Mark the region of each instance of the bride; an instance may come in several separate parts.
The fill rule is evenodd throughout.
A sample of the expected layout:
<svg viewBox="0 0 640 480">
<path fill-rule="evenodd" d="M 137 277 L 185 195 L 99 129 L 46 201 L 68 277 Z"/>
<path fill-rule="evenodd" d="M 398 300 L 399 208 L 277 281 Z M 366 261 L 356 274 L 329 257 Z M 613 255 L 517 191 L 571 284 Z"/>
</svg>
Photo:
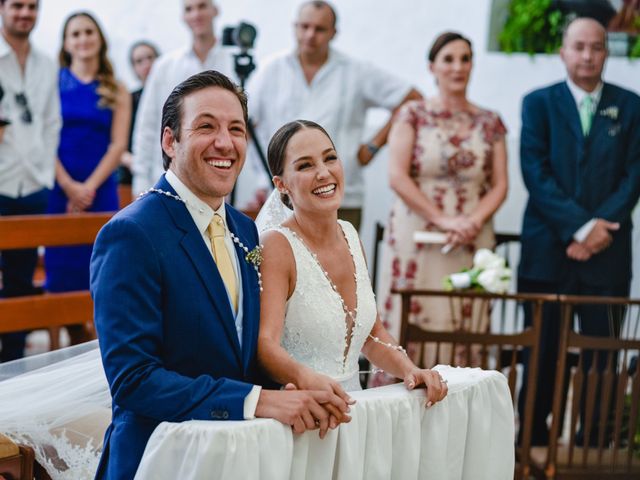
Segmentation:
<svg viewBox="0 0 640 480">
<path fill-rule="evenodd" d="M 299 120 L 284 125 L 276 132 L 268 146 L 268 162 L 276 188 L 257 219 L 264 251 L 261 268 L 263 287 L 258 345 L 258 360 L 269 376 L 281 384 L 292 383 L 302 389 L 325 389 L 347 398 L 345 391 L 360 390 L 358 360 L 361 351 L 374 364 L 403 381 L 409 390 L 423 383 L 427 388 L 427 406 L 447 396 L 447 386 L 436 371 L 418 369 L 383 326 L 377 314 L 374 296 L 358 234 L 350 223 L 338 220 L 337 213 L 343 197 L 344 181 L 342 164 L 327 132 L 315 122 Z"/>
</svg>

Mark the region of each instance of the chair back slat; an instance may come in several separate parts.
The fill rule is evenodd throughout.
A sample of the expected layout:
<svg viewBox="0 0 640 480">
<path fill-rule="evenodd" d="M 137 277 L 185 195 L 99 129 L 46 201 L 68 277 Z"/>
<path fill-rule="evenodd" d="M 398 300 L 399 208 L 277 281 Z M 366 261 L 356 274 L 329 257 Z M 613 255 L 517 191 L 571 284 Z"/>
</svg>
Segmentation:
<svg viewBox="0 0 640 480">
<path fill-rule="evenodd" d="M 559 296 L 562 315 L 556 383 L 552 413 L 552 424 L 546 469 L 547 478 L 640 478 L 640 446 L 636 440 L 640 432 L 638 421 L 640 406 L 640 381 L 636 367 L 631 368 L 640 351 L 637 326 L 628 324 L 637 321 L 640 302 L 636 299 Z M 578 308 L 587 308 L 592 304 L 604 305 L 602 321 L 609 322 L 610 337 L 589 336 L 574 330 L 574 314 Z M 568 431 L 560 438 L 563 402 L 563 397 L 566 391 L 562 386 L 568 373 L 571 396 Z M 568 355 L 578 354 L 577 365 L 570 369 L 566 367 Z"/>
</svg>

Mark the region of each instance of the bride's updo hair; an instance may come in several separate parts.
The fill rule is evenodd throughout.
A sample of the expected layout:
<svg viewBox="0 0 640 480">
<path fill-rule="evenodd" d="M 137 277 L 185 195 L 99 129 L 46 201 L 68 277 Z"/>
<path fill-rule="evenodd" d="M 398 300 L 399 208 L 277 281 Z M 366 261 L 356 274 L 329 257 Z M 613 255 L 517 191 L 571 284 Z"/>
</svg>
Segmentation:
<svg viewBox="0 0 640 480">
<path fill-rule="evenodd" d="M 298 131 L 305 129 L 313 129 L 320 130 L 330 141 L 335 150 L 335 146 L 330 136 L 322 126 L 314 122 L 306 120 L 296 120 L 283 125 L 273 136 L 269 144 L 267 154 L 268 165 L 270 170 L 271 176 L 280 176 L 283 174 L 286 156 L 286 152 L 289 141 Z M 288 194 L 280 193 L 281 200 L 288 208 L 293 209 Z"/>
</svg>

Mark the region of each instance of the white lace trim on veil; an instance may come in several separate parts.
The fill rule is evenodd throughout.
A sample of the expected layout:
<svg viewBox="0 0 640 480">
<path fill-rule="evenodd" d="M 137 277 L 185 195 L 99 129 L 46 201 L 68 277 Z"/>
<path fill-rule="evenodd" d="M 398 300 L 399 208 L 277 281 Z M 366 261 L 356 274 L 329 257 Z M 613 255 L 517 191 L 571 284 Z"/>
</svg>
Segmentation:
<svg viewBox="0 0 640 480">
<path fill-rule="evenodd" d="M 279 191 L 274 189 L 261 209 L 255 221 L 259 233 L 261 234 L 266 231 L 280 225 L 292 215 L 293 211 L 286 206 L 281 200 Z"/>
<path fill-rule="evenodd" d="M 0 365 L 0 431 L 16 441 L 33 447 L 38 461 L 52 478 L 63 480 L 93 478 L 100 458 L 104 433 L 111 419 L 111 399 L 107 381 L 103 370 L 97 340 L 85 344 Z"/>
</svg>

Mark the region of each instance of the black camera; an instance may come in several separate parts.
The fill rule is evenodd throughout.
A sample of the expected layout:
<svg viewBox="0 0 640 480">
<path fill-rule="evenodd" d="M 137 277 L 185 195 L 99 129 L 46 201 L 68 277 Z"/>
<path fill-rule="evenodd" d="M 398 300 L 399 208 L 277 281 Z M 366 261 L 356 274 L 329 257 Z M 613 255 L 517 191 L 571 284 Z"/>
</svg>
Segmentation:
<svg viewBox="0 0 640 480">
<path fill-rule="evenodd" d="M 235 46 L 239 47 L 243 50 L 247 50 L 253 48 L 257 33 L 256 28 L 251 24 L 245 22 L 241 22 L 236 26 L 224 27 L 222 38 L 222 44 L 225 46 Z"/>
</svg>

